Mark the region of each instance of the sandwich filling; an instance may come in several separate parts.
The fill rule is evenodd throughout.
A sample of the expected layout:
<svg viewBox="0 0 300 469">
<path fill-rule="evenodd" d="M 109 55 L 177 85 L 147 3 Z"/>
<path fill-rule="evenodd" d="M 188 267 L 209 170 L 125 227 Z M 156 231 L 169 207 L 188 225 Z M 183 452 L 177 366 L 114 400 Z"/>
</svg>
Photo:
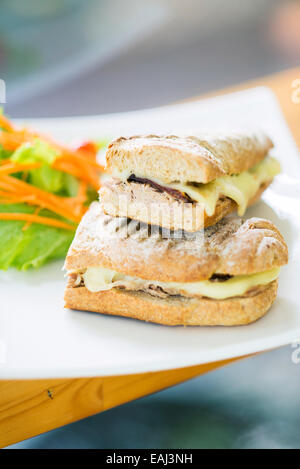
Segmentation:
<svg viewBox="0 0 300 469">
<path fill-rule="evenodd" d="M 74 286 L 80 286 L 81 281 L 87 289 L 92 292 L 98 292 L 108 290 L 115 288 L 122 288 L 128 290 L 143 291 L 161 297 L 171 296 L 200 297 L 206 297 L 218 300 L 234 297 L 242 296 L 254 289 L 268 284 L 275 280 L 279 274 L 280 268 L 274 268 L 268 271 L 247 275 L 230 276 L 222 275 L 214 275 L 211 279 L 197 282 L 187 282 L 183 283 L 177 282 L 164 282 L 152 281 L 130 276 L 99 266 L 89 267 L 83 274 L 70 274 L 75 275 L 74 282 Z"/>
<path fill-rule="evenodd" d="M 129 170 L 121 172 L 114 172 L 112 175 L 123 181 L 148 184 L 160 192 L 165 191 L 175 198 L 180 199 L 185 202 L 196 203 L 203 205 L 205 211 L 208 216 L 212 216 L 215 212 L 217 203 L 221 196 L 225 196 L 235 201 L 238 207 L 238 213 L 241 217 L 245 212 L 250 201 L 255 195 L 262 185 L 271 181 L 280 171 L 280 164 L 275 158 L 268 156 L 263 160 L 248 170 L 235 175 L 226 175 L 216 179 L 206 184 L 194 182 L 181 182 L 175 181 L 169 184 L 156 180 L 148 180 L 145 175 L 134 174 Z"/>
</svg>

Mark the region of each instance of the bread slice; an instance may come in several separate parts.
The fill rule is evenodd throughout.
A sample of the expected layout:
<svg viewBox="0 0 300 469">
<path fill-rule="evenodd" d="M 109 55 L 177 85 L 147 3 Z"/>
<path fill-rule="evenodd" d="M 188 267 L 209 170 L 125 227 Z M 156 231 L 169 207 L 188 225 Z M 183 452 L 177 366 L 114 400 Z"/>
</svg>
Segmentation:
<svg viewBox="0 0 300 469">
<path fill-rule="evenodd" d="M 239 133 L 230 133 L 204 134 L 197 136 L 190 136 L 182 137 L 171 135 L 159 136 L 155 135 L 122 137 L 114 141 L 109 145 L 106 155 L 107 168 L 109 172 L 116 173 L 127 172 L 163 182 L 170 183 L 174 181 L 206 183 L 222 176 L 236 174 L 249 169 L 262 160 L 273 146 L 272 142 L 263 132 L 251 132 Z"/>
<path fill-rule="evenodd" d="M 235 276 L 263 272 L 284 265 L 288 260 L 288 250 L 283 238 L 277 228 L 269 221 L 256 218 L 245 220 L 238 218 L 227 218 L 201 232 L 191 234 L 183 232 L 166 232 L 159 227 L 151 226 L 124 218 L 115 218 L 104 214 L 99 203 L 95 202 L 81 221 L 65 262 L 65 267 L 69 275 L 69 282 L 65 292 L 65 306 L 69 308 L 123 316 L 169 325 L 239 325 L 251 323 L 263 316 L 271 306 L 276 296 L 277 288 L 277 279 L 266 285 L 257 285 L 246 291 L 245 295 L 218 300 L 196 295 L 175 294 L 171 290 L 161 291 L 148 282 L 134 283 L 134 277 L 130 285 L 94 293 L 85 288 L 83 273 L 90 267 L 98 266 L 113 270 L 126 275 L 156 282 L 194 282 L 210 279 L 214 274 Z"/>
<path fill-rule="evenodd" d="M 134 277 L 162 282 L 194 282 L 209 279 L 213 274 L 236 275 L 243 275 L 266 271 L 286 264 L 288 260 L 288 250 L 284 240 L 278 229 L 269 221 L 257 218 L 253 218 L 246 220 L 239 218 L 227 218 L 208 228 L 192 235 L 184 232 L 168 232 L 157 227 L 131 221 L 125 218 L 115 218 L 104 214 L 99 203 L 95 201 L 84 216 L 79 226 L 65 261 L 65 270 L 73 272 L 82 271 L 92 266 L 101 266 Z"/>
<path fill-rule="evenodd" d="M 265 315 L 275 300 L 277 291 L 277 279 L 270 284 L 266 286 L 256 294 L 237 298 L 231 298 L 224 300 L 216 300 L 205 298 L 179 298 L 171 297 L 167 299 L 157 298 L 142 292 L 131 292 L 118 289 L 94 293 L 89 292 L 85 287 L 67 287 L 65 291 L 65 306 L 72 309 L 90 311 L 112 315 L 122 316 L 172 326 L 180 325 L 189 326 L 214 326 L 218 325 L 229 326 L 245 325 L 253 322 Z"/>
<path fill-rule="evenodd" d="M 166 192 L 159 192 L 149 185 L 132 182 L 121 182 L 114 179 L 102 185 L 100 193 L 100 202 L 105 213 L 115 217 L 127 217 L 134 220 L 138 220 L 148 224 L 161 226 L 170 230 L 178 230 L 183 229 L 189 232 L 194 232 L 213 225 L 223 218 L 237 209 L 237 204 L 231 199 L 224 196 L 220 198 L 216 205 L 215 211 L 212 216 L 208 216 L 201 204 L 193 203 L 187 203 L 181 200 L 177 200 Z M 269 185 L 271 181 L 262 184 L 256 193 L 249 202 L 249 206 L 256 202 L 264 191 Z"/>
</svg>

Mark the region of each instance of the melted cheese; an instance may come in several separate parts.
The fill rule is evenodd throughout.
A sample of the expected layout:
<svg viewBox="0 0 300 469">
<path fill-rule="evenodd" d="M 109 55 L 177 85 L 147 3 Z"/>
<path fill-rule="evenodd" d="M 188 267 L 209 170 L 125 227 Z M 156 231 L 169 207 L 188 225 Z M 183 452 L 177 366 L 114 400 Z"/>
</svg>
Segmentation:
<svg viewBox="0 0 300 469">
<path fill-rule="evenodd" d="M 107 290 L 120 286 L 133 290 L 144 289 L 151 285 L 157 286 L 162 288 L 173 294 L 181 294 L 184 296 L 203 296 L 219 300 L 243 295 L 252 288 L 259 285 L 265 285 L 270 283 L 278 277 L 280 269 L 276 268 L 269 271 L 248 275 L 243 275 L 235 276 L 225 281 L 220 282 L 207 280 L 203 281 L 182 283 L 178 282 L 161 282 L 151 281 L 125 275 L 112 270 L 101 267 L 89 267 L 83 275 L 86 288 L 91 292 L 95 292 Z"/>
<path fill-rule="evenodd" d="M 242 172 L 236 175 L 226 176 L 218 178 L 207 184 L 194 184 L 187 182 L 176 182 L 167 184 L 163 182 L 153 179 L 152 180 L 162 186 L 178 190 L 183 193 L 186 193 L 191 199 L 204 206 L 205 213 L 210 217 L 214 214 L 217 202 L 221 196 L 225 196 L 235 201 L 238 207 L 238 213 L 241 217 L 245 212 L 251 198 L 255 195 L 262 184 L 271 181 L 280 171 L 280 164 L 275 158 L 268 156 L 262 161 L 247 171 Z M 131 173 L 127 171 L 120 173 L 114 173 L 115 176 L 124 181 L 127 180 Z M 135 174 L 137 177 L 146 178 L 146 175 Z"/>
</svg>

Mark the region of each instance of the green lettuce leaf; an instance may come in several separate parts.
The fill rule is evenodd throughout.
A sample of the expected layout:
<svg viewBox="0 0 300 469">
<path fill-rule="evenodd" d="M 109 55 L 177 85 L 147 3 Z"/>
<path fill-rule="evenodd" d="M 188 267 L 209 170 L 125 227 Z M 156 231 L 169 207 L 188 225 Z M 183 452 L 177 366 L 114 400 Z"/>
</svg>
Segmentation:
<svg viewBox="0 0 300 469">
<path fill-rule="evenodd" d="M 4 159 L 5 159 L 9 158 L 12 154 L 12 152 L 4 149 L 1 144 L 0 146 L 0 161 Z"/>
<path fill-rule="evenodd" d="M 0 269 L 6 270 L 10 267 L 14 267 L 20 270 L 26 270 L 31 267 L 37 268 L 51 260 L 65 257 L 65 256 L 74 236 L 74 232 L 67 230 L 57 228 L 33 223 L 25 230 L 21 230 L 25 223 L 22 221 L 12 221 L 0 220 L 0 237 L 1 241 L 0 258 Z M 25 204 L 8 204 L 0 205 L 0 212 L 13 212 L 32 213 L 35 209 Z M 40 215 L 62 219 L 47 210 L 41 210 Z"/>
<path fill-rule="evenodd" d="M 57 151 L 46 142 L 39 139 L 37 139 L 31 143 L 24 143 L 11 155 L 10 159 L 15 162 L 22 163 L 33 163 L 38 162 L 42 164 L 40 168 L 29 171 L 26 181 L 31 184 L 41 189 L 61 196 L 72 197 L 76 195 L 78 190 L 78 182 L 76 178 L 68 174 L 52 168 L 51 166 L 57 157 L 58 155 Z"/>
<path fill-rule="evenodd" d="M 12 267 L 22 270 L 26 270 L 32 267 L 36 268 L 53 259 L 64 258 L 73 239 L 75 232 L 35 223 L 31 224 L 26 230 L 22 230 L 26 222 L 13 220 L 0 220 L 0 238 L 1 242 L 0 255 L 0 269 L 5 270 Z M 6 152 L 0 145 L 0 160 L 6 158 L 19 163 L 41 163 L 41 167 L 21 173 L 14 174 L 15 177 L 24 179 L 29 183 L 45 191 L 66 197 L 73 197 L 77 195 L 79 186 L 78 180 L 71 175 L 52 168 L 52 164 L 58 156 L 56 149 L 41 139 L 37 138 L 33 142 L 24 143 L 15 152 Z M 12 212 L 33 213 L 35 208 L 24 203 L 14 204 L 0 204 L 0 212 Z M 87 205 L 97 198 L 99 194 L 91 187 L 87 188 Z M 48 210 L 44 209 L 38 213 L 42 216 L 52 217 L 63 220 L 60 216 Z"/>
</svg>

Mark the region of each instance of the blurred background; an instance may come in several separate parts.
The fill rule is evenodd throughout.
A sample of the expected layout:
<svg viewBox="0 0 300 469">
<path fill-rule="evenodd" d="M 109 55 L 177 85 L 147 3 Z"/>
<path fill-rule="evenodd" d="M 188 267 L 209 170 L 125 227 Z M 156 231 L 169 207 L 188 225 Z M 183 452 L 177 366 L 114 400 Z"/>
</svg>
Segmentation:
<svg viewBox="0 0 300 469">
<path fill-rule="evenodd" d="M 7 88 L 6 112 L 13 117 L 44 117 L 110 113 L 157 106 L 198 95 L 298 65 L 300 57 L 300 0 L 116 0 L 0 0 L 0 78 L 5 80 Z M 299 426 L 300 422 L 299 403 L 300 368 L 291 361 L 291 346 L 245 360 L 160 393 L 95 416 L 14 446 L 18 448 L 128 448 L 133 447 L 168 448 L 300 448 Z"/>
<path fill-rule="evenodd" d="M 157 106 L 220 88 L 296 65 L 300 57 L 300 0 L 87 0 L 83 2 L 79 0 L 0 0 L 0 78 L 5 79 L 7 86 L 7 112 L 16 117 L 57 116 L 108 113 Z"/>
</svg>

